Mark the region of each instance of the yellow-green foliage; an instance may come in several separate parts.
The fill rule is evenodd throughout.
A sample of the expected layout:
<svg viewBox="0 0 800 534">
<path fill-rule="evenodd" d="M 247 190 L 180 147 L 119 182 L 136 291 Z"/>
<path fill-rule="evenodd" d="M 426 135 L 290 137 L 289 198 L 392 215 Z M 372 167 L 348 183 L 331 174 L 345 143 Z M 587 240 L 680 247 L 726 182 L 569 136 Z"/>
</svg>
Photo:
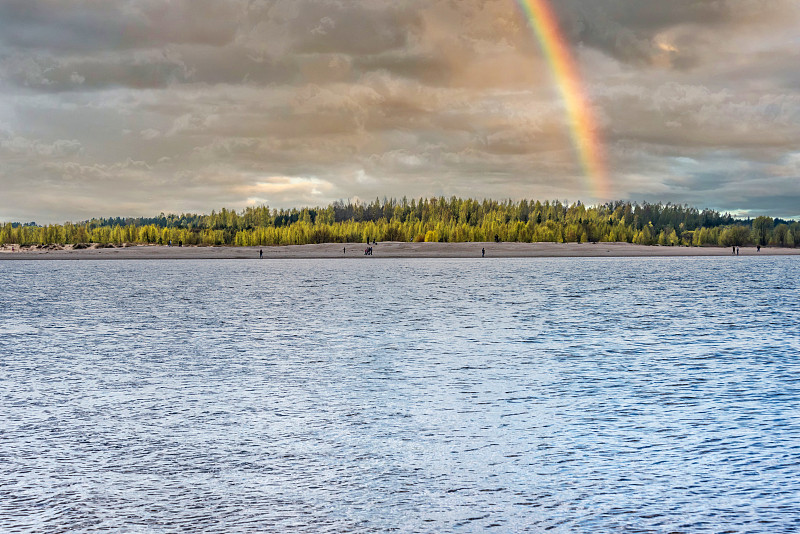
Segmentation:
<svg viewBox="0 0 800 534">
<path fill-rule="evenodd" d="M 792 247 L 800 238 L 800 223 L 760 217 L 753 221 L 737 221 L 727 214 L 670 204 L 615 202 L 597 206 L 587 206 L 579 202 L 569 205 L 556 201 L 495 201 L 438 197 L 428 199 L 376 200 L 368 204 L 337 202 L 326 207 L 278 210 L 263 206 L 247 208 L 241 212 L 225 209 L 207 215 L 187 214 L 140 218 L 93 219 L 85 222 L 43 226 L 6 223 L 0 227 L 0 243 L 32 244 L 111 243 L 165 244 L 259 246 L 339 242 L 392 241 L 478 242 L 494 240 L 528 242 L 625 242 L 667 246 L 688 245 L 697 246 L 759 243 Z"/>
</svg>

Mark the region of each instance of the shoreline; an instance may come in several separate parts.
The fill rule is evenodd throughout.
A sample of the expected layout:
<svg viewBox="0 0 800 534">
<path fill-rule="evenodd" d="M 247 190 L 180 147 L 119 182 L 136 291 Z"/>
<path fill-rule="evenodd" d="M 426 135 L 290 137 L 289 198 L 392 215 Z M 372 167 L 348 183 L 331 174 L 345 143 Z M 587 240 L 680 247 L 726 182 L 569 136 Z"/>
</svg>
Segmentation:
<svg viewBox="0 0 800 534">
<path fill-rule="evenodd" d="M 224 259 L 259 259 L 259 250 L 263 250 L 263 259 L 312 259 L 441 258 L 481 258 L 481 248 L 486 249 L 486 258 L 587 257 L 665 257 L 734 256 L 730 247 L 699 247 L 644 245 L 624 243 L 514 243 L 510 242 L 430 243 L 380 242 L 372 247 L 374 255 L 366 256 L 363 251 L 368 245 L 364 243 L 336 243 L 253 247 L 134 245 L 120 247 L 73 249 L 69 245 L 65 247 L 21 248 L 15 244 L 13 253 L 10 245 L 0 246 L 0 260 L 79 260 Z M 763 248 L 758 253 L 755 247 L 741 247 L 739 256 L 800 256 L 800 248 Z"/>
</svg>

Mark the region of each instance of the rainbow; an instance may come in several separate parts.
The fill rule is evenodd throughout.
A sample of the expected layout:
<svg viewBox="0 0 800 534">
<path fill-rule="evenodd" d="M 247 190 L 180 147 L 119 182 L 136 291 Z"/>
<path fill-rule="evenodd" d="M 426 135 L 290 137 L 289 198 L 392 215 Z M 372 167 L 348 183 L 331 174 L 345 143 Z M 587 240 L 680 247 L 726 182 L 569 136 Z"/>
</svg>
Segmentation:
<svg viewBox="0 0 800 534">
<path fill-rule="evenodd" d="M 597 124 L 584 88 L 576 62 L 564 37 L 554 13 L 547 0 L 516 0 L 533 30 L 545 56 L 560 91 L 570 125 L 570 134 L 592 193 L 598 200 L 610 200 L 610 189 L 602 143 L 599 137 Z"/>
</svg>

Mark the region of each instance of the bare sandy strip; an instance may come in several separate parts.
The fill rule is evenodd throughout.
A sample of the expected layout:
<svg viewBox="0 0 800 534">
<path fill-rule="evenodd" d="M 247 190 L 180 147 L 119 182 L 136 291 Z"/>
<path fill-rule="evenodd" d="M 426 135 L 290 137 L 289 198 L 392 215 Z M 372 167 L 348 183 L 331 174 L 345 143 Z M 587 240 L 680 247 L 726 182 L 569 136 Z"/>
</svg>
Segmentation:
<svg viewBox="0 0 800 534">
<path fill-rule="evenodd" d="M 70 247 L 21 248 L 16 245 L 6 245 L 0 248 L 0 260 L 43 260 L 52 259 L 75 260 L 137 259 L 258 259 L 262 249 L 264 259 L 352 258 L 368 260 L 380 258 L 481 258 L 481 249 L 485 249 L 487 258 L 562 257 L 605 257 L 732 256 L 732 249 L 725 247 L 705 247 L 649 246 L 620 243 L 493 243 L 426 243 L 381 242 L 372 246 L 373 254 L 367 257 L 364 252 L 368 245 L 361 243 L 250 247 L 213 247 L 140 245 L 110 248 L 91 248 L 75 250 Z M 791 255 L 800 255 L 800 249 L 774 248 L 763 248 L 758 253 L 755 247 L 741 247 L 740 256 Z"/>
</svg>

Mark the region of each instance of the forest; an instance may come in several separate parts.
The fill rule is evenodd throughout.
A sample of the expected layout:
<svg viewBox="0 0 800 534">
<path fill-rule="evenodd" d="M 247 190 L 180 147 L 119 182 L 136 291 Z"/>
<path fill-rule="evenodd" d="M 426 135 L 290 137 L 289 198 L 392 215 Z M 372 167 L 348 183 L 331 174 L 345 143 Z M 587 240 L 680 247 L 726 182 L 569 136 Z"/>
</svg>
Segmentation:
<svg viewBox="0 0 800 534">
<path fill-rule="evenodd" d="M 589 207 L 580 202 L 569 204 L 558 201 L 506 201 L 435 198 L 404 199 L 376 199 L 370 203 L 337 201 L 325 207 L 282 209 L 272 209 L 267 206 L 248 207 L 241 211 L 224 209 L 207 214 L 162 214 L 149 218 L 103 218 L 61 224 L 9 223 L 0 224 L 0 244 L 36 245 L 99 244 L 120 246 L 126 244 L 157 244 L 257 246 L 376 241 L 495 242 L 620 242 L 668 246 L 743 246 L 750 245 L 792 247 L 800 244 L 800 222 L 760 216 L 753 219 L 737 219 L 728 214 L 683 205 L 618 201 Z"/>
</svg>

